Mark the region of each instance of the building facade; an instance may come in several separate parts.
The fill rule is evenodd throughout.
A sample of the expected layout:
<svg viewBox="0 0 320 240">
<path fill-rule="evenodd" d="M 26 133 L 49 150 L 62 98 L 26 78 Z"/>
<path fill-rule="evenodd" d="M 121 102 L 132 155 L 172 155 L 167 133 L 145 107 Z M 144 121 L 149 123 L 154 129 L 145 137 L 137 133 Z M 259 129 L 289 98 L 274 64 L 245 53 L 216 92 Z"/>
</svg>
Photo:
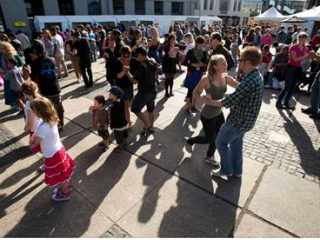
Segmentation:
<svg viewBox="0 0 320 240">
<path fill-rule="evenodd" d="M 19 29 L 30 33 L 33 27 L 33 20 L 35 15 L 124 15 L 178 15 L 201 16 L 219 16 L 227 23 L 238 24 L 243 16 L 242 9 L 243 0 L 13 0 L 0 0 L 0 19 L 3 23 L 4 27 L 15 31 Z"/>
</svg>

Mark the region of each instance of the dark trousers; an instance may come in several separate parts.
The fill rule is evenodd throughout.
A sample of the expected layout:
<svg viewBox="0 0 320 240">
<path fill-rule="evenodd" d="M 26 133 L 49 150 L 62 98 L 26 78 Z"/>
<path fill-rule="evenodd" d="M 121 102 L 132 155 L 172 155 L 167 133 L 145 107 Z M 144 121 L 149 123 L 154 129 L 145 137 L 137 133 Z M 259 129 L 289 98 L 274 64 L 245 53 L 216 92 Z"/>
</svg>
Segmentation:
<svg viewBox="0 0 320 240">
<path fill-rule="evenodd" d="M 47 98 L 53 103 L 54 107 L 57 112 L 57 113 L 59 120 L 59 127 L 63 127 L 64 125 L 64 109 L 62 104 L 62 100 L 60 94 L 59 95 L 49 96 L 44 96 Z"/>
<path fill-rule="evenodd" d="M 207 152 L 207 157 L 212 157 L 214 154 L 216 149 L 215 142 L 216 137 L 218 134 L 221 127 L 224 123 L 225 121 L 223 113 L 221 113 L 221 114 L 211 119 L 207 119 L 202 116 L 200 118 L 202 123 L 205 136 L 199 136 L 192 138 L 191 137 L 188 141 L 189 144 L 209 144 L 209 148 Z"/>
<path fill-rule="evenodd" d="M 289 65 L 286 75 L 285 84 L 285 88 L 281 91 L 277 101 L 278 104 L 282 103 L 283 98 L 285 98 L 284 103 L 286 105 L 288 105 L 291 98 L 293 94 L 297 84 L 298 80 L 301 79 L 302 73 L 302 68 L 300 67 L 291 66 Z"/>
<path fill-rule="evenodd" d="M 84 82 L 86 87 L 90 87 L 93 86 L 93 76 L 91 68 L 91 64 L 90 59 L 84 60 L 80 59 L 80 68 L 83 78 Z M 87 75 L 88 72 L 88 77 Z"/>
</svg>

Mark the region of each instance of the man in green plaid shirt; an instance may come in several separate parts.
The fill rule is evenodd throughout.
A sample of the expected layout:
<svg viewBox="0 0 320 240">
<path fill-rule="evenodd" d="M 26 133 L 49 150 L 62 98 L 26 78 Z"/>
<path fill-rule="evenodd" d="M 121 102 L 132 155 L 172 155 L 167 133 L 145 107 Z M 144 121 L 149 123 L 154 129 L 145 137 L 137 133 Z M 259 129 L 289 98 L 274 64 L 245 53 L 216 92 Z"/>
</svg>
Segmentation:
<svg viewBox="0 0 320 240">
<path fill-rule="evenodd" d="M 219 171 L 212 171 L 211 175 L 218 177 L 229 177 L 233 176 L 237 177 L 241 177 L 242 173 L 242 164 L 243 160 L 242 156 L 243 140 L 245 133 L 253 128 L 258 116 L 261 107 L 263 94 L 263 78 L 257 68 L 261 61 L 261 52 L 255 47 L 246 47 L 241 53 L 239 63 L 239 67 L 245 74 L 244 78 L 236 89 L 236 91 L 222 100 L 215 100 L 207 99 L 207 103 L 214 106 L 230 108 L 230 113 L 227 118 L 226 123 L 222 126 L 216 139 L 216 146 L 219 152 L 221 159 L 221 167 Z M 203 99 L 208 98 L 206 95 Z"/>
</svg>

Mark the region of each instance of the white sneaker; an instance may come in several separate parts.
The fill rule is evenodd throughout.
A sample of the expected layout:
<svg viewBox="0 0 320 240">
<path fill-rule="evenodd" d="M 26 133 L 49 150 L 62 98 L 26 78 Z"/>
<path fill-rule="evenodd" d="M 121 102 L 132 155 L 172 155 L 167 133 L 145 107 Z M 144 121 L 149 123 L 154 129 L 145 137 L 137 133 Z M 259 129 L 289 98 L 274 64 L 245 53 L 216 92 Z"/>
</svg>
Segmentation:
<svg viewBox="0 0 320 240">
<path fill-rule="evenodd" d="M 228 174 L 222 173 L 219 169 L 219 171 L 212 170 L 211 172 L 211 176 L 223 178 L 226 178 L 227 176 L 227 178 L 232 176 L 232 174 Z"/>
<path fill-rule="evenodd" d="M 194 146 L 188 143 L 189 138 L 188 137 L 184 137 L 183 140 L 184 143 L 187 151 L 190 152 L 192 152 L 193 148 L 191 147 Z"/>
<path fill-rule="evenodd" d="M 82 79 L 80 77 L 77 81 L 77 83 L 81 83 L 82 81 Z"/>
<path fill-rule="evenodd" d="M 205 157 L 203 160 L 204 162 L 210 164 L 214 166 L 219 166 L 219 162 L 218 161 L 213 158 L 215 157 Z"/>
<path fill-rule="evenodd" d="M 39 172 L 44 172 L 45 170 L 45 166 L 43 165 L 41 165 L 38 169 Z"/>
</svg>

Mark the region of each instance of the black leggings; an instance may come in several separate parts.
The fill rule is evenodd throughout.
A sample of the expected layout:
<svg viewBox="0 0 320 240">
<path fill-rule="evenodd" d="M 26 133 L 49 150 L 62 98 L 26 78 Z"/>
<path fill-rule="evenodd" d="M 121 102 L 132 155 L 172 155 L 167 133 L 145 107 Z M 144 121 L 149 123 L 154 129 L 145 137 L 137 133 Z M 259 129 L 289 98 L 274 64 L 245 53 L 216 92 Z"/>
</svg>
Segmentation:
<svg viewBox="0 0 320 240">
<path fill-rule="evenodd" d="M 166 94 L 169 94 L 169 89 L 170 87 L 170 92 L 172 95 L 173 89 L 173 83 L 175 74 L 173 73 L 166 73 L 165 76 L 166 77 L 165 82 L 165 86 Z"/>
<path fill-rule="evenodd" d="M 207 152 L 207 157 L 213 157 L 216 149 L 215 142 L 215 140 L 221 127 L 224 123 L 225 121 L 223 113 L 221 113 L 221 114 L 211 119 L 207 119 L 202 116 L 200 118 L 202 123 L 205 136 L 199 136 L 192 138 L 191 137 L 188 141 L 189 144 L 209 144 L 209 148 Z"/>
</svg>

